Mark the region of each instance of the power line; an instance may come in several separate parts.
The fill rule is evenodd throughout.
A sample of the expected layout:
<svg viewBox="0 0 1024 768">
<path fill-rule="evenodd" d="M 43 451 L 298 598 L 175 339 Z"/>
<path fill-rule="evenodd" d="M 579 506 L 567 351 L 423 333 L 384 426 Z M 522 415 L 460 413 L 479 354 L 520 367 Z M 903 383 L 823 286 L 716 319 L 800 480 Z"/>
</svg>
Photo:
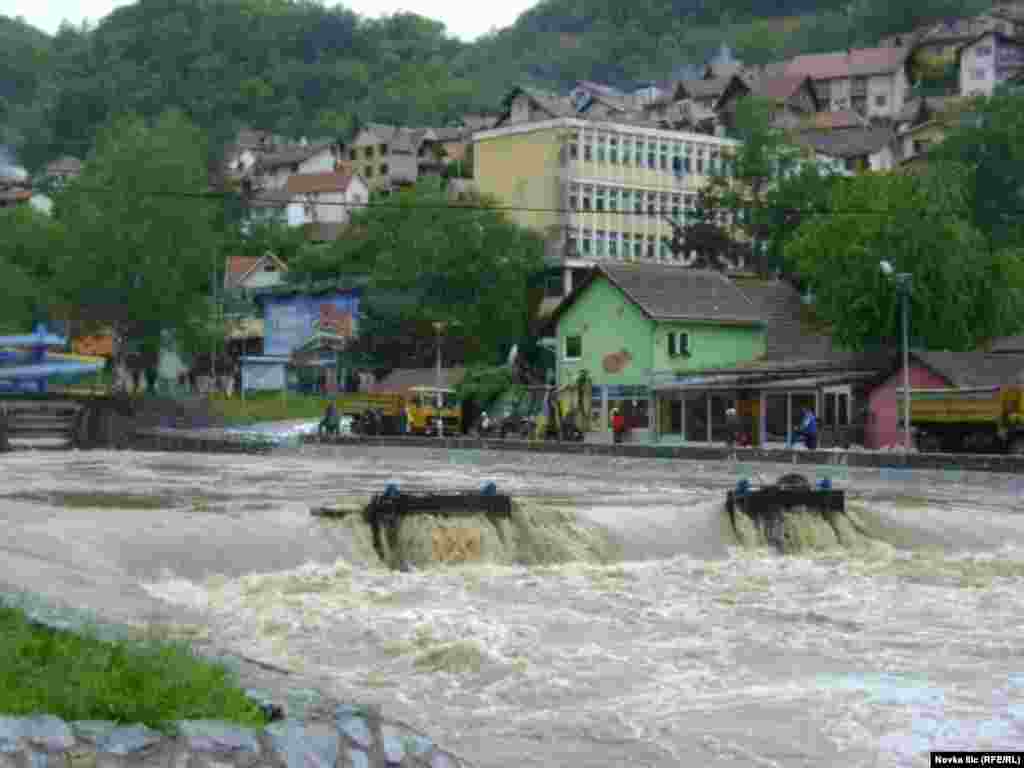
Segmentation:
<svg viewBox="0 0 1024 768">
<path fill-rule="evenodd" d="M 259 203 L 283 206 L 298 204 L 322 207 L 340 207 L 361 210 L 378 208 L 406 210 L 410 209 L 451 210 L 467 212 L 484 212 L 489 211 L 535 213 L 549 213 L 563 215 L 597 216 L 612 215 L 651 218 L 659 218 L 669 212 L 658 205 L 653 211 L 619 210 L 586 210 L 567 208 L 552 208 L 506 205 L 472 205 L 455 202 L 441 203 L 418 203 L 414 205 L 384 202 L 305 201 L 298 196 L 286 200 L 275 197 L 245 196 L 239 195 L 235 198 L 242 204 Z M 904 214 L 906 210 L 886 211 L 864 209 L 820 210 L 801 208 L 782 208 L 762 204 L 747 206 L 737 210 L 748 211 L 759 210 L 806 216 L 834 216 L 855 215 L 878 216 Z M 136 197 L 147 197 L 204 200 L 224 202 L 235 196 L 229 192 L 190 192 L 149 190 L 143 191 L 133 190 L 132 195 Z M 989 208 L 985 210 L 1011 216 L 1024 215 L 1024 208 Z M 935 216 L 948 216 L 957 212 L 948 208 L 921 208 L 919 212 L 929 212 Z M 84 191 L 92 193 L 112 193 L 120 191 L 113 187 L 79 187 Z M 720 206 L 705 209 L 691 208 L 683 210 L 733 211 L 730 207 Z M 665 194 L 685 194 L 666 190 L 641 190 L 659 196 Z M 684 193 L 694 195 L 699 194 L 698 190 Z"/>
</svg>

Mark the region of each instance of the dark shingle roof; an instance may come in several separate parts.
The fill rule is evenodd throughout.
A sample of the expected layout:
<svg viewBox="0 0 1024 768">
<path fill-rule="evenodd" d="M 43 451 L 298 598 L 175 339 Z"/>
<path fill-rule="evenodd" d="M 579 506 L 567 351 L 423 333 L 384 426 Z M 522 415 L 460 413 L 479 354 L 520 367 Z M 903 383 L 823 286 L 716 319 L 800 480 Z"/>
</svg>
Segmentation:
<svg viewBox="0 0 1024 768">
<path fill-rule="evenodd" d="M 799 141 L 821 154 L 832 157 L 845 158 L 871 154 L 880 150 L 893 141 L 896 132 L 888 125 L 876 125 L 871 127 L 825 131 L 805 131 L 799 135 Z"/>
<path fill-rule="evenodd" d="M 789 282 L 780 280 L 752 279 L 741 278 L 735 280 L 735 284 L 750 300 L 767 323 L 766 360 L 794 359 L 799 360 L 809 360 L 826 359 L 834 353 L 831 337 L 826 334 L 816 332 L 809 325 L 809 311 L 804 305 L 798 292 Z"/>
<path fill-rule="evenodd" d="M 764 319 L 755 306 L 731 281 L 720 272 L 659 265 L 608 265 L 599 266 L 599 271 L 618 287 L 650 317 L 657 320 L 694 320 L 742 324 L 763 324 Z"/>
<path fill-rule="evenodd" d="M 913 353 L 917 359 L 950 381 L 956 387 L 981 387 L 1005 385 L 1019 383 L 1020 374 L 1024 371 L 1024 354 L 992 354 L 981 352 L 922 351 Z"/>
</svg>

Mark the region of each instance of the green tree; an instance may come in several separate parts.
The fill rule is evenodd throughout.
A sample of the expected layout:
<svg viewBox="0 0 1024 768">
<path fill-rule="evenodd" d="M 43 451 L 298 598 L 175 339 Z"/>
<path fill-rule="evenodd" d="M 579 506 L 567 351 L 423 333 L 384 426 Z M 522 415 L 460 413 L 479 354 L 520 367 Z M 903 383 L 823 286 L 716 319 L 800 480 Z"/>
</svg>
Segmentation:
<svg viewBox="0 0 1024 768">
<path fill-rule="evenodd" d="M 976 100 L 961 114 L 956 129 L 937 147 L 928 154 L 930 163 L 963 169 L 964 199 L 968 221 L 987 237 L 990 250 L 1024 246 L 1024 114 L 1024 95 L 1001 93 L 990 98 Z"/>
<path fill-rule="evenodd" d="M 141 352 L 152 355 L 160 341 L 162 331 L 172 331 L 187 350 L 194 349 L 212 333 L 209 293 L 218 268 L 220 234 L 216 231 L 217 205 L 206 197 L 208 190 L 202 135 L 180 112 L 168 112 L 151 124 L 134 115 L 116 119 L 100 133 L 95 152 L 88 159 L 82 173 L 58 198 L 56 209 L 68 235 L 59 267 L 59 288 L 64 297 L 79 310 L 79 319 L 88 326 L 105 326 L 113 329 L 115 370 L 126 356 L 130 339 Z"/>
<path fill-rule="evenodd" d="M 0 241 L 0 281 L 4 286 L 4 301 L 0 303 L 0 328 L 13 332 L 25 332 L 37 321 L 61 314 L 55 289 L 56 267 L 54 255 L 62 246 L 63 230 L 59 222 L 29 206 L 20 206 L 13 209 L 0 211 L 0 230 L 5 234 Z"/>
<path fill-rule="evenodd" d="M 288 275 L 291 280 L 368 276 L 370 292 L 416 299 L 396 305 L 394 312 L 404 320 L 422 323 L 446 322 L 473 341 L 476 355 L 488 363 L 501 353 L 503 346 L 520 340 L 527 332 L 527 278 L 543 267 L 544 242 L 541 237 L 508 221 L 489 201 L 476 199 L 451 201 L 439 179 L 426 179 L 414 186 L 354 214 L 349 235 L 336 241 L 330 249 L 303 251 Z"/>
<path fill-rule="evenodd" d="M 911 334 L 917 344 L 934 349 L 969 350 L 989 338 L 1018 331 L 1024 300 L 1024 265 L 1020 251 L 990 251 L 983 236 L 965 219 L 967 207 L 958 192 L 963 186 L 963 174 L 947 168 L 920 177 L 868 174 L 849 179 L 834 189 L 830 213 L 805 220 L 786 250 L 786 258 L 814 292 L 818 316 L 831 325 L 837 341 L 856 350 L 883 340 L 899 339 L 899 317 L 895 285 L 881 274 L 879 262 L 887 259 L 898 271 L 912 273 Z"/>
</svg>

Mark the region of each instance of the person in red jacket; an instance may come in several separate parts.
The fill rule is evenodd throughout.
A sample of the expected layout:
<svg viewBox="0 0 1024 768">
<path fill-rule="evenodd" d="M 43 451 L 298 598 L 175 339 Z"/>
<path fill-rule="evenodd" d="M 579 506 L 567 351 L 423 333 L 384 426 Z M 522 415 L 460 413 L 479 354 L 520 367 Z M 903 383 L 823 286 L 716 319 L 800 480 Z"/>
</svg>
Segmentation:
<svg viewBox="0 0 1024 768">
<path fill-rule="evenodd" d="M 612 425 L 615 443 L 619 443 L 623 442 L 625 430 L 625 418 L 616 407 L 612 412 Z"/>
</svg>

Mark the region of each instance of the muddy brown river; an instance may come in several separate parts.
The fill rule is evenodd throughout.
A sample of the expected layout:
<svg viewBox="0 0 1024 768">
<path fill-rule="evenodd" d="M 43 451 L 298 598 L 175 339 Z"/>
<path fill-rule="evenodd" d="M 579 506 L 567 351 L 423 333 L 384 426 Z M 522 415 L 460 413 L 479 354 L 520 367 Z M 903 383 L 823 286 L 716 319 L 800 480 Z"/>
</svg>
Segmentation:
<svg viewBox="0 0 1024 768">
<path fill-rule="evenodd" d="M 334 697 L 377 704 L 478 765 L 584 768 L 698 765 L 803 766 L 926 766 L 930 749 L 1024 749 L 1024 485 L 1010 476 L 950 471 L 904 473 L 801 467 L 812 480 L 829 472 L 868 534 L 854 544 L 782 556 L 771 550 L 741 546 L 723 516 L 723 495 L 741 476 L 772 481 L 794 466 L 349 446 L 281 451 L 266 457 L 114 452 L 22 452 L 0 456 L 0 513 L 4 521 L 0 584 L 121 622 L 148 623 L 195 633 L 209 643 L 292 671 L 291 681 L 320 687 Z M 497 536 L 485 545 L 490 563 L 429 566 L 402 572 L 381 565 L 364 525 L 312 517 L 309 507 L 358 503 L 393 481 L 406 490 L 476 488 L 489 479 L 515 498 L 524 518 L 515 542 Z"/>
</svg>

